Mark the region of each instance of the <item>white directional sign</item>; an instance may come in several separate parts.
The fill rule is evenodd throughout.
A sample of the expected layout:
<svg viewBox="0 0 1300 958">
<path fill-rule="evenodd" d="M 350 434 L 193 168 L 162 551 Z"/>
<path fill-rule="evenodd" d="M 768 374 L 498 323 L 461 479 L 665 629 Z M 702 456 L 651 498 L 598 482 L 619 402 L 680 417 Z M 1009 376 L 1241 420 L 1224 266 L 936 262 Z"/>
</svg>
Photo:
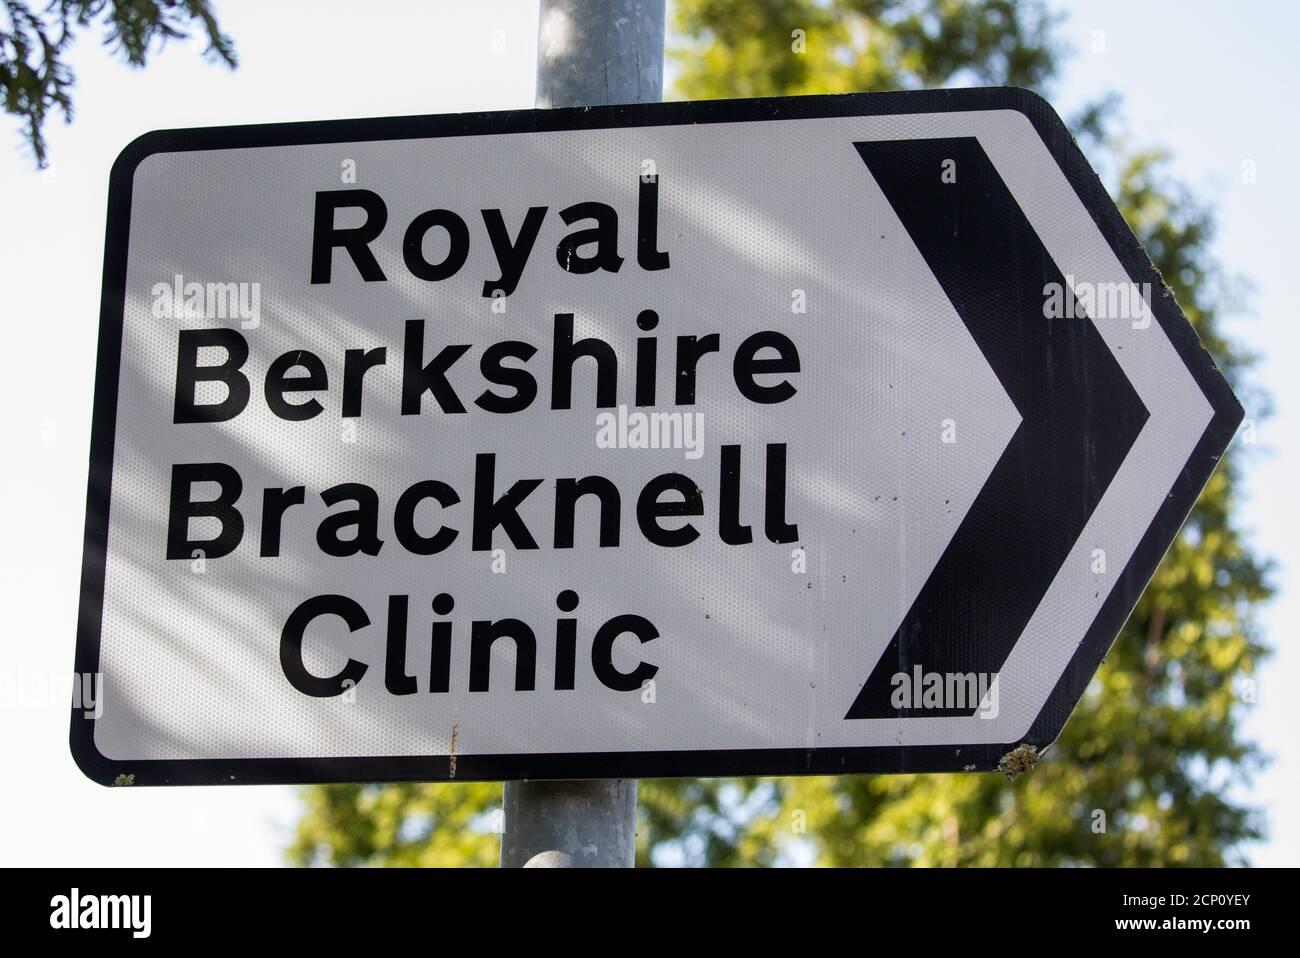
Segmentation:
<svg viewBox="0 0 1300 958">
<path fill-rule="evenodd" d="M 1052 743 L 1238 426 L 1241 409 L 1052 109 L 1028 92 L 979 90 L 535 111 L 155 132 L 130 144 L 112 170 L 72 734 L 78 764 L 97 781 L 151 784 L 988 770 L 1018 746 Z"/>
</svg>

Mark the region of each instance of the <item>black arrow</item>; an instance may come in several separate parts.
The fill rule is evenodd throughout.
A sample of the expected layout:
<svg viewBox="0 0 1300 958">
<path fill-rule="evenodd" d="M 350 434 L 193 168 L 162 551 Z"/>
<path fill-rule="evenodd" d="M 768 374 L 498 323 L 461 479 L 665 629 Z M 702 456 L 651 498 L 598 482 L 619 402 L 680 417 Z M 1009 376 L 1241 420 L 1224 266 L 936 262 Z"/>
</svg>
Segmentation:
<svg viewBox="0 0 1300 958">
<path fill-rule="evenodd" d="M 1045 318 L 1045 285 L 1066 282 L 975 137 L 854 143 L 870 171 L 1021 416 L 1023 420 L 847 714 L 845 719 L 972 715 L 976 708 L 895 708 L 891 703 L 895 675 L 914 671 L 945 674 L 998 673 L 1149 417 L 1146 409 L 1089 318 Z M 955 182 L 945 182 L 945 168 L 955 175 Z"/>
</svg>

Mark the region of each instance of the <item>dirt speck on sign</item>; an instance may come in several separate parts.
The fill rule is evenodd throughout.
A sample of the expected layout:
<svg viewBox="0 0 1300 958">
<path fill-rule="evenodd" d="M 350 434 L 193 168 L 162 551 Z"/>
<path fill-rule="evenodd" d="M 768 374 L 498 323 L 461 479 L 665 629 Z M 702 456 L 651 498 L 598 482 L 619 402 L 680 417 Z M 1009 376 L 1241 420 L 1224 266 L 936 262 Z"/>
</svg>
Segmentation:
<svg viewBox="0 0 1300 958">
<path fill-rule="evenodd" d="M 449 779 L 454 779 L 456 775 L 457 755 L 458 721 L 458 716 L 454 716 L 452 725 L 449 752 Z"/>
<path fill-rule="evenodd" d="M 1040 756 L 1038 751 L 1033 745 L 1022 744 L 1002 757 L 997 767 L 999 771 L 1005 773 L 1009 781 L 1014 781 L 1021 775 L 1033 769 L 1036 765 Z"/>
</svg>

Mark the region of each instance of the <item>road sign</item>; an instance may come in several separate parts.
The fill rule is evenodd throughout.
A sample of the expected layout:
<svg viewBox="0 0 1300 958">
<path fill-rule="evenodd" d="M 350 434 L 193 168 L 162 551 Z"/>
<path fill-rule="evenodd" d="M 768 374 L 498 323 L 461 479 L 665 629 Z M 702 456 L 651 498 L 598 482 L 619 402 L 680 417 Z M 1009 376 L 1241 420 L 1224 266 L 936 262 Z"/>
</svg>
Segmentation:
<svg viewBox="0 0 1300 958">
<path fill-rule="evenodd" d="M 1051 107 L 1021 90 L 980 90 L 649 105 L 169 131 L 131 143 L 112 170 L 71 742 L 79 766 L 101 783 L 152 784 L 986 770 L 1052 743 L 1238 426 L 1241 408 Z"/>
</svg>

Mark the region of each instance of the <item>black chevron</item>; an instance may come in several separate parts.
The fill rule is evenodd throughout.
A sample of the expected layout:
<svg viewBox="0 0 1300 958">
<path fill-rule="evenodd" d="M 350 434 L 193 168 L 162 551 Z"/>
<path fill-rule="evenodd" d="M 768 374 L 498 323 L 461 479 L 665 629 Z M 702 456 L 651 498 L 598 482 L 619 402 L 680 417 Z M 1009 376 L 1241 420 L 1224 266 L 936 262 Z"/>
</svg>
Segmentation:
<svg viewBox="0 0 1300 958">
<path fill-rule="evenodd" d="M 893 676 L 919 666 L 927 673 L 998 673 L 1149 417 L 1148 412 L 1089 318 L 1044 318 L 1045 284 L 1066 282 L 976 138 L 964 137 L 855 143 L 857 150 L 1023 420 L 844 718 L 972 715 L 975 707 L 910 709 L 892 707 Z M 944 182 L 945 161 L 955 162 L 955 182 Z M 954 416 L 960 422 L 961 395 L 953 394 Z"/>
</svg>

